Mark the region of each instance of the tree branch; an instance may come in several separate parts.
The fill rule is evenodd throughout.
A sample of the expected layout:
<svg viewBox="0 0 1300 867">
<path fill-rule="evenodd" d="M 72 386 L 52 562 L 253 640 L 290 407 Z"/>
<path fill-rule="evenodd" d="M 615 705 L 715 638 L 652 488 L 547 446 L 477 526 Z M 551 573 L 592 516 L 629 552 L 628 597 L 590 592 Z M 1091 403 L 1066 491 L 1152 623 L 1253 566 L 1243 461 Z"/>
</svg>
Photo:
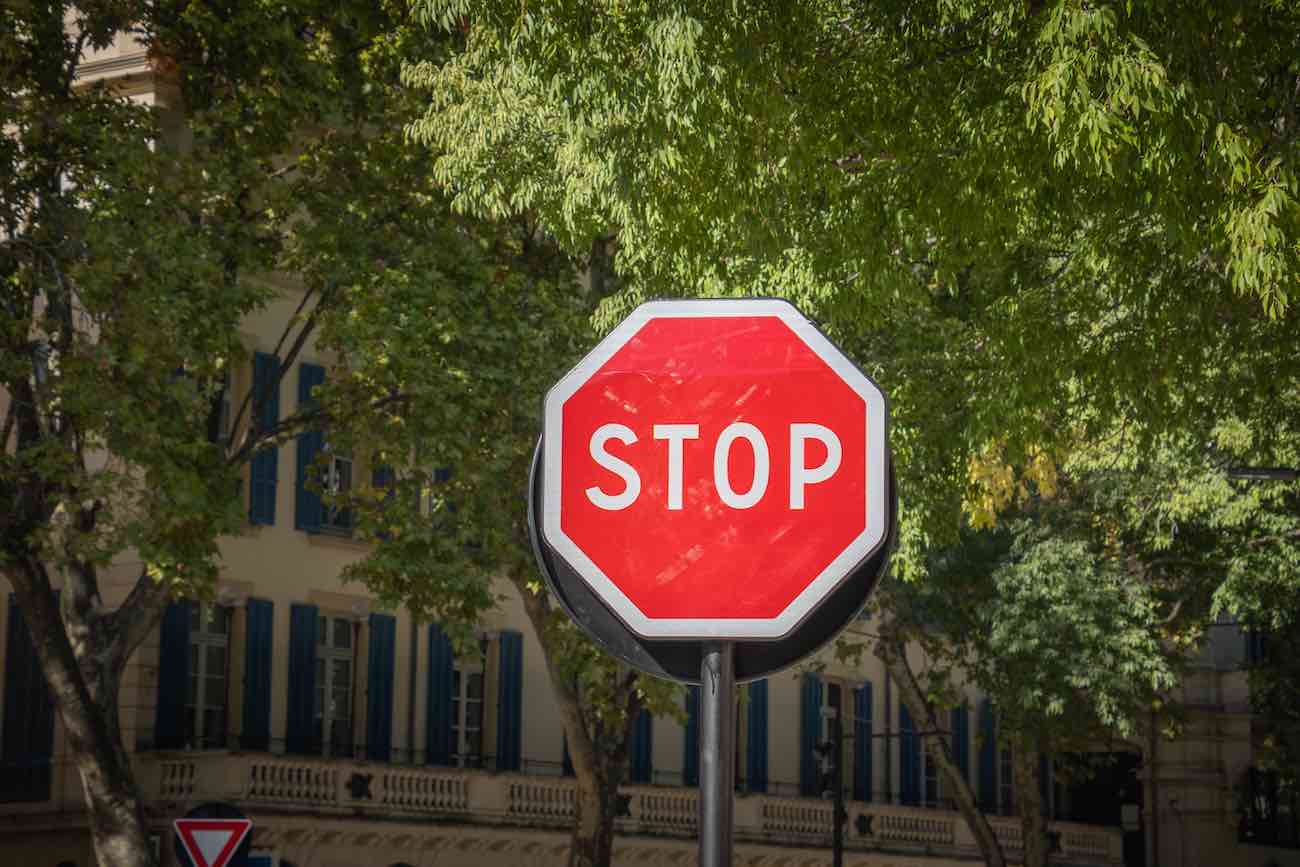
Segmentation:
<svg viewBox="0 0 1300 867">
<path fill-rule="evenodd" d="M 252 452 L 267 445 L 277 445 L 287 440 L 290 436 L 328 423 L 336 417 L 333 411 L 317 406 L 310 409 L 296 412 L 255 437 L 247 438 L 238 450 L 227 458 L 227 465 L 235 466 L 248 459 Z M 375 411 L 409 399 L 409 395 L 403 392 L 376 399 L 369 404 L 366 411 Z"/>
<path fill-rule="evenodd" d="M 230 428 L 232 432 L 237 431 L 246 411 L 251 411 L 254 416 L 262 403 L 261 396 L 255 394 L 256 389 L 251 386 L 242 399 L 232 419 Z M 292 316 L 287 321 L 284 329 L 273 350 L 273 354 L 278 356 L 295 324 L 310 300 L 317 291 L 309 287 L 304 293 Z M 276 382 L 277 389 L 282 380 L 286 369 L 291 362 L 282 362 L 279 375 Z M 250 431 L 254 426 L 250 424 Z"/>
<path fill-rule="evenodd" d="M 169 595 L 166 583 L 151 578 L 146 569 L 142 569 L 140 575 L 128 596 L 117 610 L 110 616 L 108 625 L 115 638 L 123 659 L 127 658 L 151 631 L 160 618 Z"/>
<path fill-rule="evenodd" d="M 11 401 L 6 408 L 4 421 L 0 428 L 0 451 L 8 451 L 8 444 L 13 432 L 15 423 L 14 406 Z"/>
<path fill-rule="evenodd" d="M 1300 528 L 1296 528 L 1286 533 L 1258 537 L 1247 542 L 1248 547 L 1254 548 L 1272 544 L 1278 544 L 1300 538 Z"/>
<path fill-rule="evenodd" d="M 953 758 L 950 737 L 942 734 L 931 734 L 923 738 L 924 747 L 945 777 L 946 789 L 950 790 L 955 805 L 965 820 L 989 867 L 1006 867 L 1005 854 L 986 816 L 980 809 L 968 782 Z M 930 703 L 927 699 L 906 657 L 906 648 L 890 623 L 882 623 L 881 630 L 885 637 L 876 642 L 875 655 L 883 661 L 890 675 L 899 688 L 899 699 L 912 715 L 915 727 L 919 732 L 932 733 L 941 731 Z"/>
<path fill-rule="evenodd" d="M 97 522 L 97 516 L 103 501 L 95 500 L 88 508 L 77 504 L 73 523 L 76 535 L 67 537 L 64 550 L 71 567 L 65 571 L 65 590 L 70 591 L 69 607 L 75 614 L 78 631 L 85 629 L 94 630 L 102 601 L 98 583 L 97 570 L 92 562 L 78 557 L 74 547 L 76 541 L 93 533 Z M 71 492 L 69 499 L 76 500 L 75 492 Z"/>
<path fill-rule="evenodd" d="M 598 773 L 599 765 L 594 742 L 584 720 L 576 687 L 563 674 L 553 658 L 554 654 L 548 652 L 543 654 L 552 686 L 556 696 L 572 762 L 575 773 L 592 780 Z M 525 612 L 539 640 L 545 645 L 546 626 L 551 610 L 547 592 L 535 593 L 528 587 L 529 573 L 521 569 L 511 571 L 509 578 L 522 599 Z"/>
</svg>

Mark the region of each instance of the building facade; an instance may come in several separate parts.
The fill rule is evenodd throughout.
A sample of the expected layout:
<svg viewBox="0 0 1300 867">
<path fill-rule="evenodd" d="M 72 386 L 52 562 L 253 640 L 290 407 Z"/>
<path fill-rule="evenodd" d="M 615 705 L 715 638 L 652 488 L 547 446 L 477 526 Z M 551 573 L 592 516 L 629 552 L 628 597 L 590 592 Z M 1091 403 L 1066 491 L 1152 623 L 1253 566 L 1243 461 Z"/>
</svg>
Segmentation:
<svg viewBox="0 0 1300 867">
<path fill-rule="evenodd" d="M 125 670 L 121 724 L 164 865 L 176 863 L 170 821 L 203 803 L 230 802 L 254 820 L 252 852 L 258 867 L 440 867 L 565 864 L 574 790 L 560 722 L 539 645 L 513 592 L 483 625 L 477 652 L 458 656 L 439 627 L 376 605 L 362 587 L 339 582 L 344 568 L 367 551 L 348 534 L 348 515 L 327 509 L 303 481 L 326 444 L 321 433 L 257 455 L 246 476 L 248 531 L 222 544 L 222 573 L 212 601 L 176 600 Z M 923 740 L 874 656 L 850 669 L 827 655 L 813 668 L 784 672 L 744 687 L 737 718 L 736 862 L 755 866 L 829 864 L 832 811 L 820 746 L 838 716 L 845 734 L 846 865 L 950 865 L 978 860 L 978 849 L 925 755 Z M 1235 782 L 1251 763 L 1250 733 L 1240 672 L 1213 660 L 1185 684 L 1193 717 L 1180 741 L 1119 745 L 1105 781 L 1091 788 L 1045 777 L 1054 861 L 1082 866 L 1299 863 L 1291 850 L 1240 843 Z M 93 861 L 79 779 L 31 650 L 20 610 L 10 597 L 0 603 L 0 864 L 90 867 Z M 685 721 L 644 716 L 636 722 L 625 814 L 618 819 L 617 864 L 693 864 L 697 816 L 696 699 L 689 689 L 683 696 Z M 996 746 L 996 712 L 973 690 L 949 717 L 955 754 L 1013 861 L 1021 845 L 1009 756 Z M 243 326 L 252 364 L 231 376 L 232 397 L 273 381 L 280 373 L 272 347 L 295 302 L 287 297 Z M 143 51 L 124 41 L 87 58 L 83 80 L 113 78 L 140 100 L 151 100 L 151 80 Z M 268 414 L 285 417 L 310 397 L 328 364 L 308 346 L 302 361 L 284 373 Z M 106 603 L 124 598 L 140 568 L 128 556 L 103 579 Z M 349 487 L 373 475 L 343 455 L 328 459 L 329 484 Z M 1125 802 L 1141 810 L 1141 829 L 1124 831 Z"/>
</svg>

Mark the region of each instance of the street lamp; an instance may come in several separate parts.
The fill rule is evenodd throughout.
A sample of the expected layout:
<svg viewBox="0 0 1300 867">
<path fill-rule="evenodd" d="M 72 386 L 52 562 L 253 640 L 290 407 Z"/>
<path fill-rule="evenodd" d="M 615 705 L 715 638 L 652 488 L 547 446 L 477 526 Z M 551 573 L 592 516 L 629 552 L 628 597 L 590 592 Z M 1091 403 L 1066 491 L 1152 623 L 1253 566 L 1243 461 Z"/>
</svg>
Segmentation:
<svg viewBox="0 0 1300 867">
<path fill-rule="evenodd" d="M 824 793 L 829 786 L 833 790 L 832 867 L 843 867 L 843 825 L 847 818 L 847 813 L 844 808 L 843 789 L 843 743 L 846 738 L 841 728 L 841 722 L 838 710 L 831 719 L 831 731 L 829 740 L 817 743 L 815 750 L 822 758 L 822 772 L 821 789 Z"/>
<path fill-rule="evenodd" d="M 853 734 L 846 734 L 840 727 L 840 707 L 832 707 L 822 711 L 831 724 L 831 736 L 829 740 L 816 742 L 813 749 L 822 763 L 822 784 L 820 788 L 825 798 L 827 792 L 831 793 L 835 818 L 831 828 L 831 867 L 841 867 L 844 862 L 844 825 L 849 821 L 849 812 L 844 806 L 844 751 L 844 742 L 858 740 Z M 871 833 L 871 817 L 864 814 L 858 814 L 858 833 Z M 918 739 L 936 734 L 943 736 L 952 736 L 952 731 L 937 728 L 932 731 L 913 732 L 913 736 Z M 902 737 L 902 733 L 885 732 L 871 735 L 871 740 L 891 740 Z"/>
</svg>

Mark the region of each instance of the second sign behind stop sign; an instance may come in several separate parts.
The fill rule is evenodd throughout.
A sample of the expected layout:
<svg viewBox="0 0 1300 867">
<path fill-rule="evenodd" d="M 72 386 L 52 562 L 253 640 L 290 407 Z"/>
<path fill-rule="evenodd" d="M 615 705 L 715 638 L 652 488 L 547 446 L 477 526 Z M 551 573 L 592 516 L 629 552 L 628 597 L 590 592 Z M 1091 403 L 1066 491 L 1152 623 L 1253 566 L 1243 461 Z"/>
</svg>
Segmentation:
<svg viewBox="0 0 1300 867">
<path fill-rule="evenodd" d="M 543 536 L 633 632 L 647 638 L 778 638 L 787 633 L 857 565 L 883 543 L 887 528 L 884 397 L 877 388 L 789 304 L 768 300 L 657 302 L 641 306 L 548 394 L 543 440 Z"/>
</svg>

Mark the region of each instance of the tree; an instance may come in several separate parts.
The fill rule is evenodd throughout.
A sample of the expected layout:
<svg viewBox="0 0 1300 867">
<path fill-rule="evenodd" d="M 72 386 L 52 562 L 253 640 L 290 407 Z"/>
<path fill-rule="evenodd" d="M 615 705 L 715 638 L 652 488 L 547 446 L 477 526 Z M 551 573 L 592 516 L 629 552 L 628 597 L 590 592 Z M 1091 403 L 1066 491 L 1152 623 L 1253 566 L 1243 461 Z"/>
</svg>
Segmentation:
<svg viewBox="0 0 1300 867">
<path fill-rule="evenodd" d="M 1295 485 L 1262 486 L 1229 478 L 1226 467 L 1293 461 L 1296 441 L 1294 428 L 1264 430 L 1226 419 L 1206 438 L 1163 436 L 1154 448 L 1133 448 L 1120 433 L 1102 449 L 1082 449 L 1061 459 L 1039 483 L 1014 490 L 994 484 L 978 513 L 986 525 L 999 513 L 999 526 L 965 530 L 959 544 L 933 553 L 925 580 L 892 588 L 895 598 L 887 606 L 903 620 L 905 633 L 927 643 L 941 675 L 955 667 L 992 697 L 999 713 L 999 737 L 1013 748 L 1018 806 L 1022 815 L 1027 863 L 1046 864 L 1045 820 L 1038 778 L 1041 755 L 1086 749 L 1096 744 L 1178 724 L 1177 708 L 1168 695 L 1184 662 L 1220 613 L 1279 630 L 1294 629 L 1300 543 Z M 1253 698 L 1265 722 L 1278 734 L 1278 757 L 1286 755 L 1291 713 L 1281 709 L 1293 681 L 1286 661 L 1277 658 L 1252 671 Z M 1016 478 L 1011 467 L 984 466 L 979 474 L 987 480 Z"/>
<path fill-rule="evenodd" d="M 173 596 L 210 596 L 223 536 L 243 531 L 246 518 L 240 475 L 265 447 L 316 429 L 381 472 L 379 482 L 324 497 L 356 518 L 355 536 L 375 546 L 346 576 L 467 642 L 481 613 L 497 603 L 497 578 L 511 580 L 546 647 L 579 782 L 575 862 L 607 864 L 630 725 L 640 710 L 680 713 L 676 689 L 640 679 L 597 652 L 561 621 L 538 584 L 518 495 L 538 432 L 540 394 L 590 342 L 591 295 L 578 278 L 579 259 L 561 252 L 526 218 L 488 223 L 452 215 L 425 151 L 403 139 L 416 105 L 397 79 L 402 58 L 439 52 L 439 41 L 407 25 L 404 4 L 326 4 L 293 10 L 180 3 L 24 6 L 0 30 L 4 66 L 3 217 L 0 376 L 0 489 L 15 506 L 0 517 L 0 571 L 14 586 L 84 782 L 97 857 L 104 866 L 152 864 L 141 805 L 118 727 L 118 693 L 123 666 Z M 221 422 L 226 383 L 250 360 L 238 329 L 292 301 L 272 363 L 274 388 L 309 344 L 332 365 L 309 405 L 287 417 L 267 420 L 268 389 L 235 393 L 227 431 Z M 116 39 L 136 39 L 150 56 L 159 98 L 153 108 L 111 86 L 84 86 L 75 78 L 84 50 Z M 129 552 L 145 564 L 126 600 L 114 609 L 99 590 L 102 569 Z"/>
<path fill-rule="evenodd" d="M 493 217 L 528 212 L 571 251 L 583 250 L 593 237 L 612 238 L 624 290 L 601 308 L 605 326 L 639 298 L 680 294 L 780 294 L 798 302 L 883 384 L 891 399 L 892 440 L 903 506 L 898 574 L 908 583 L 928 582 L 930 552 L 959 542 L 964 524 L 996 522 L 1023 483 L 1033 487 L 1073 454 L 1101 463 L 1118 440 L 1129 457 L 1174 445 L 1197 479 L 1224 469 L 1202 450 L 1185 450 L 1227 421 L 1276 433 L 1300 390 L 1293 295 L 1300 272 L 1297 112 L 1300 77 L 1293 50 L 1300 18 L 1290 4 L 1010 2 L 832 3 L 666 8 L 652 4 L 533 4 L 420 0 L 425 21 L 456 33 L 457 51 L 410 68 L 406 77 L 429 91 L 429 111 L 412 132 L 438 151 L 437 170 L 464 211 Z M 1172 564 L 1152 555 L 1139 582 L 1093 533 L 1038 540 L 1027 524 L 1018 530 L 1019 552 L 985 581 L 1009 617 L 1036 613 L 1022 581 L 1037 570 L 1064 588 L 1068 563 L 1084 564 L 1108 591 L 1067 612 L 1081 630 L 1126 614 L 1114 601 L 1136 592 L 1146 614 L 1185 591 L 1187 619 L 1214 597 L 1237 610 L 1276 611 L 1277 596 L 1231 578 L 1219 587 L 1168 579 Z M 1157 553 L 1159 517 L 1136 483 L 1103 488 L 1128 499 L 1122 529 Z M 1155 501 L 1168 517 L 1193 503 L 1166 486 Z M 1101 699 L 1053 678 L 1053 701 Z M 1121 619 L 1139 656 L 1153 624 Z M 1148 486 L 1170 481 L 1156 467 L 1136 466 Z M 985 644 L 983 651 L 1026 662 L 1013 647 Z M 1121 705 L 1093 707 L 1088 719 L 1115 719 Z M 1049 724 L 1049 700 L 1026 725 Z"/>
<path fill-rule="evenodd" d="M 1175 682 L 1173 653 L 1162 641 L 1156 594 L 1150 585 L 1131 576 L 1081 538 L 1041 519 L 1016 524 L 1003 534 L 1003 550 L 988 572 L 967 568 L 948 577 L 966 584 L 967 611 L 932 617 L 930 627 L 942 632 L 947 640 L 938 657 L 964 666 L 967 676 L 988 695 L 996 709 L 999 741 L 1012 749 L 1017 806 L 1022 818 L 1025 864 L 1047 864 L 1046 806 L 1041 793 L 1040 766 L 1051 753 L 1085 752 L 1102 742 L 1133 738 L 1150 709 Z M 938 598 L 943 577 L 926 588 Z"/>
<path fill-rule="evenodd" d="M 200 599 L 212 593 L 221 537 L 243 531 L 247 521 L 240 475 L 266 445 L 283 443 L 305 430 L 329 428 L 376 466 L 388 465 L 390 482 L 359 487 L 360 536 L 382 540 L 371 558 L 381 570 L 420 557 L 400 588 L 415 610 L 463 635 L 497 599 L 484 575 L 488 558 L 467 534 L 430 534 L 422 510 L 448 503 L 431 469 L 456 465 L 454 491 L 500 487 L 495 475 L 510 456 L 482 446 L 519 416 L 502 410 L 524 370 L 543 382 L 587 324 L 573 269 L 564 257 L 538 257 L 530 226 L 477 223 L 451 215 L 424 153 L 402 139 L 414 105 L 398 82 L 398 62 L 418 39 L 422 55 L 437 48 L 422 31 L 406 27 L 403 4 L 255 5 L 91 2 L 19 5 L 0 23 L 0 128 L 0 445 L 0 573 L 12 584 L 83 782 L 96 857 L 105 867 L 153 864 L 142 807 L 119 729 L 119 691 L 123 667 L 173 595 Z M 76 78 L 87 50 L 131 39 L 147 52 L 155 86 L 155 104 L 138 102 L 115 83 L 86 84 Z M 222 424 L 223 397 L 233 372 L 251 362 L 238 330 L 248 318 L 273 315 L 273 301 L 290 303 L 262 387 L 233 395 L 228 431 Z M 311 341 L 334 361 L 331 382 L 287 418 L 269 414 L 270 392 Z M 105 569 L 125 557 L 143 564 L 128 594 L 117 606 L 100 584 Z M 493 501 L 465 498 L 466 512 Z"/>
<path fill-rule="evenodd" d="M 669 10 L 645 3 L 598 10 L 583 4 L 516 5 L 425 0 L 417 6 L 427 21 L 455 29 L 458 51 L 407 70 L 408 80 L 429 90 L 429 110 L 412 132 L 437 148 L 437 169 L 463 209 L 488 216 L 530 212 L 572 251 L 585 250 L 592 237 L 616 237 L 616 264 L 628 289 L 605 307 L 606 324 L 636 298 L 659 294 L 777 293 L 796 300 L 847 345 L 888 388 L 908 519 L 922 521 L 907 540 L 954 532 L 950 506 L 966 493 L 968 458 L 995 443 L 1019 466 L 1032 449 L 1107 436 L 1124 417 L 1138 419 L 1146 437 L 1172 425 L 1188 431 L 1221 414 L 1266 418 L 1270 396 L 1295 384 L 1298 364 L 1289 346 L 1296 315 L 1288 301 L 1297 279 L 1295 10 L 1281 3 L 1224 10 L 1220 3 L 1173 2 L 1133 7 L 1073 3 L 790 4 Z"/>
<path fill-rule="evenodd" d="M 336 503 L 355 512 L 363 538 L 387 537 L 369 556 L 350 567 L 346 577 L 367 584 L 380 598 L 451 626 L 465 642 L 479 613 L 496 600 L 489 592 L 502 577 L 519 598 L 545 653 L 550 684 L 558 705 L 576 781 L 575 821 L 569 856 L 572 865 L 609 865 L 616 817 L 619 813 L 619 786 L 627 777 L 631 732 L 639 714 L 682 717 L 682 693 L 677 685 L 643 676 L 596 648 L 558 606 L 540 579 L 527 527 L 524 491 L 540 430 L 542 396 L 590 343 L 593 297 L 578 288 L 574 263 L 543 238 L 527 232 L 502 232 L 508 251 L 497 251 L 494 261 L 522 260 L 516 275 L 467 292 L 468 283 L 448 283 L 449 296 L 432 305 L 420 277 L 409 286 L 402 275 L 421 274 L 420 268 L 356 277 L 356 318 L 337 318 L 323 328 L 321 340 L 336 352 L 349 374 L 319 390 L 342 406 L 364 406 L 369 397 L 390 388 L 403 393 L 458 394 L 443 405 L 398 404 L 378 412 L 362 412 L 335 419 L 339 445 L 383 454 L 385 463 L 399 466 L 387 491 L 361 491 Z M 449 598 L 466 607 L 449 615 Z M 444 346 L 426 347 L 430 333 Z M 442 481 L 439 466 L 452 469 Z"/>
</svg>

